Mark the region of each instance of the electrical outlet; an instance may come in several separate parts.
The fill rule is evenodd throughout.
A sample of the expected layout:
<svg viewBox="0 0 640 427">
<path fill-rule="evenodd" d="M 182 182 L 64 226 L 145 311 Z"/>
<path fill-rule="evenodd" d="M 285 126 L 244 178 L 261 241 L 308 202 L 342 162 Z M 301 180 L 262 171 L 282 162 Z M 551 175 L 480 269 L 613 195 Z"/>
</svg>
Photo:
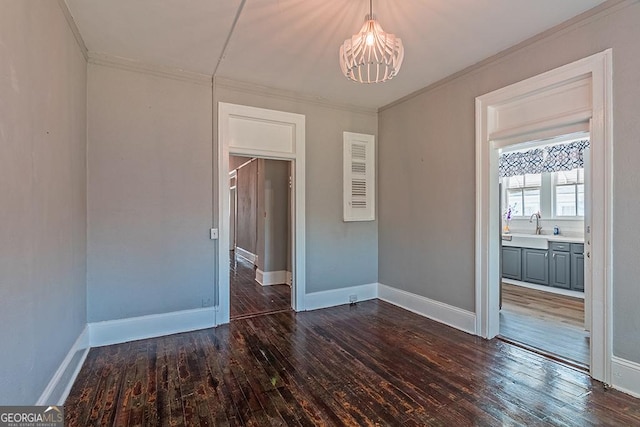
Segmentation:
<svg viewBox="0 0 640 427">
<path fill-rule="evenodd" d="M 352 305 L 357 303 L 357 295 L 355 294 L 351 295 L 349 295 L 349 303 L 352 304 Z"/>
<path fill-rule="evenodd" d="M 210 307 L 212 304 L 212 299 L 210 298 L 203 298 L 202 301 L 202 307 Z"/>
</svg>

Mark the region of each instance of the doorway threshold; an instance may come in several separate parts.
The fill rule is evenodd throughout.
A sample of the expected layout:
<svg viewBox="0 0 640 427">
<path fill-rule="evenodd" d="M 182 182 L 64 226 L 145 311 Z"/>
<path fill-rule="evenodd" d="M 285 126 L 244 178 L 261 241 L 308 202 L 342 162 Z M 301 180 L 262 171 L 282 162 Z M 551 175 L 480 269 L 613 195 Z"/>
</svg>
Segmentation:
<svg viewBox="0 0 640 427">
<path fill-rule="evenodd" d="M 245 314 L 236 316 L 232 316 L 229 321 L 242 320 L 252 318 L 260 316 L 275 314 L 289 312 L 295 312 L 290 308 L 286 308 L 288 309 L 271 310 L 267 310 L 259 312 Z"/>
<path fill-rule="evenodd" d="M 513 339 L 500 335 L 499 334 L 496 338 L 501 341 L 539 355 L 574 369 L 588 374 L 590 373 L 590 369 L 588 365 L 557 354 L 552 352 L 547 351 Z"/>
</svg>

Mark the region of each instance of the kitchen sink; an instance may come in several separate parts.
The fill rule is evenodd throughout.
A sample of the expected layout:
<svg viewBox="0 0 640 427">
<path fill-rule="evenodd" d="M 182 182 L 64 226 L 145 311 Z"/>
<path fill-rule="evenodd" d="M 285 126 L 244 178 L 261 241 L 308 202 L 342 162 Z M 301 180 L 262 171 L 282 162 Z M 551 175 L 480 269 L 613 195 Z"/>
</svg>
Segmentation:
<svg viewBox="0 0 640 427">
<path fill-rule="evenodd" d="M 551 236 L 543 235 L 525 234 L 515 233 L 503 235 L 502 242 L 502 246 L 510 246 L 527 248 L 540 249 L 548 249 L 548 237 Z"/>
</svg>

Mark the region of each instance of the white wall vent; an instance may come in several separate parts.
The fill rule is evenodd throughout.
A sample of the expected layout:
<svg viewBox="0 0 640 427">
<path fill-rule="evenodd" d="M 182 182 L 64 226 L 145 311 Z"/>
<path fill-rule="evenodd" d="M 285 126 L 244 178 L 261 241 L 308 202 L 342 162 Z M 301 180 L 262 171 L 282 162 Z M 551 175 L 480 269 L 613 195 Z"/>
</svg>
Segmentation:
<svg viewBox="0 0 640 427">
<path fill-rule="evenodd" d="M 371 221 L 375 219 L 375 141 L 374 135 L 343 132 L 344 149 L 343 182 L 343 203 L 344 221 Z"/>
</svg>

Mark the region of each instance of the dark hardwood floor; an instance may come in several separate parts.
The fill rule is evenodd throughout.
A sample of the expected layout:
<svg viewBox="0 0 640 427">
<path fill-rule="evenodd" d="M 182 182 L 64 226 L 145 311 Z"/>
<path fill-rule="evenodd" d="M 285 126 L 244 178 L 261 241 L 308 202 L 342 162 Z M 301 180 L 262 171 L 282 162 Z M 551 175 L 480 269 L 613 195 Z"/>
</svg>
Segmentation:
<svg viewBox="0 0 640 427">
<path fill-rule="evenodd" d="M 291 289 L 287 284 L 264 286 L 260 285 L 255 279 L 255 273 L 253 265 L 251 262 L 239 256 L 235 257 L 231 251 L 230 260 L 230 315 L 231 319 L 235 319 L 286 310 L 290 310 L 291 306 Z"/>
<path fill-rule="evenodd" d="M 500 335 L 505 338 L 551 355 L 585 369 L 589 367 L 589 333 L 584 330 L 584 300 L 577 298 L 549 293 L 508 284 L 503 284 L 503 303 L 500 315 Z"/>
<path fill-rule="evenodd" d="M 103 425 L 133 426 L 146 425 L 192 426 L 197 425 L 246 425 L 361 426 L 365 425 L 410 426 L 522 425 L 601 426 L 640 425 L 640 401 L 614 390 L 608 390 L 582 372 L 498 340 L 489 341 L 464 333 L 378 300 L 303 313 L 283 312 L 238 320 L 217 328 L 92 349 L 72 389 L 65 406 L 66 423 L 70 426 Z"/>
</svg>

